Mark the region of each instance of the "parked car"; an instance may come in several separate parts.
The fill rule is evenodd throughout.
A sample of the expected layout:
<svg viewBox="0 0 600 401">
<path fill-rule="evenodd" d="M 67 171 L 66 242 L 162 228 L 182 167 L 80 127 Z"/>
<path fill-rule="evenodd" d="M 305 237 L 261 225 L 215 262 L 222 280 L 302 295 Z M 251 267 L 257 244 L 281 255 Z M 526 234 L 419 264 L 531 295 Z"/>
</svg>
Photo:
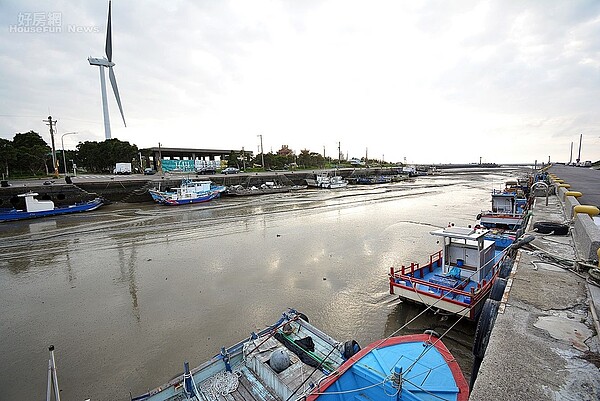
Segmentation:
<svg viewBox="0 0 600 401">
<path fill-rule="evenodd" d="M 233 167 L 227 167 L 220 172 L 223 174 L 236 174 L 240 172 L 241 171 L 237 168 Z"/>
<path fill-rule="evenodd" d="M 152 175 L 156 173 L 156 171 L 154 169 L 150 168 L 145 168 L 144 171 L 144 175 Z"/>
</svg>

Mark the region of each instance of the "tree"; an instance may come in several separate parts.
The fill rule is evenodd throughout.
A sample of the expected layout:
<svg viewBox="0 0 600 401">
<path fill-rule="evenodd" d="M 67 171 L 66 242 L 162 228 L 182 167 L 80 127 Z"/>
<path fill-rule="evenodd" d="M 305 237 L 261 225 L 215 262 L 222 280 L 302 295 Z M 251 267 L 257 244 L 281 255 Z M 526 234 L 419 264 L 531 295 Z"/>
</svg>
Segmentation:
<svg viewBox="0 0 600 401">
<path fill-rule="evenodd" d="M 240 168 L 239 164 L 238 155 L 234 150 L 231 150 L 229 155 L 227 159 L 227 167 L 233 167 Z"/>
<path fill-rule="evenodd" d="M 311 166 L 311 155 L 309 150 L 308 149 L 304 149 L 300 151 L 300 155 L 298 157 L 298 164 L 307 168 Z"/>
<path fill-rule="evenodd" d="M 117 162 L 132 162 L 138 155 L 138 149 L 136 145 L 132 145 L 126 141 L 121 141 L 117 139 L 110 139 L 102 142 L 94 142 L 86 141 L 77 145 L 78 154 L 77 159 L 78 164 L 93 172 L 112 172 Z"/>
<path fill-rule="evenodd" d="M 5 178 L 8 178 L 10 169 L 11 170 L 14 168 L 17 160 L 16 151 L 13 145 L 12 141 L 4 139 L 0 139 L 0 162 L 2 170 L 2 173 Z"/>
<path fill-rule="evenodd" d="M 17 158 L 17 170 L 24 172 L 26 171 L 33 175 L 37 175 L 41 173 L 45 170 L 46 174 L 48 173 L 48 167 L 47 162 L 51 153 L 51 149 L 39 134 L 33 131 L 30 131 L 26 133 L 16 133 L 13 139 L 13 145 Z"/>
<path fill-rule="evenodd" d="M 102 167 L 104 163 L 101 159 L 100 148 L 98 142 L 85 141 L 84 143 L 80 142 L 77 146 L 77 165 L 86 169 L 91 172 L 98 172 L 102 171 Z"/>
</svg>

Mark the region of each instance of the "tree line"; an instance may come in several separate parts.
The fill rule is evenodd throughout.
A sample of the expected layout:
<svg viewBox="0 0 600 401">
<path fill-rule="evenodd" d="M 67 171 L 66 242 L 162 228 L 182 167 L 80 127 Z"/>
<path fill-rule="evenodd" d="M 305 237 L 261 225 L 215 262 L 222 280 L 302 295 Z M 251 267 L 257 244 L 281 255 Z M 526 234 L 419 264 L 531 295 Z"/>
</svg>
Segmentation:
<svg viewBox="0 0 600 401">
<path fill-rule="evenodd" d="M 55 170 L 51 146 L 37 133 L 33 131 L 18 133 L 14 135 L 13 140 L 0 139 L 0 163 L 2 167 L 2 175 L 3 179 L 11 178 L 45 176 L 54 174 Z M 73 165 L 77 166 L 78 170 L 82 169 L 89 172 L 100 173 L 112 172 L 116 162 L 135 160 L 139 153 L 137 146 L 117 139 L 112 139 L 101 142 L 86 141 L 78 144 L 75 151 L 67 149 L 63 157 L 62 149 L 56 149 L 56 168 L 61 174 L 73 170 Z"/>
<path fill-rule="evenodd" d="M 134 144 L 116 139 L 110 139 L 101 142 L 89 141 L 81 142 L 76 146 L 76 150 L 66 150 L 63 157 L 62 149 L 56 149 L 56 166 L 59 173 L 72 172 L 75 164 L 78 171 L 86 171 L 90 173 L 112 173 L 116 163 L 121 162 L 132 162 L 133 171 L 142 172 L 145 167 L 155 167 L 150 164 L 151 151 L 139 148 Z M 0 138 L 0 155 L 1 175 L 3 179 L 52 175 L 55 171 L 51 146 L 37 133 L 33 131 L 15 134 L 12 141 Z M 250 153 L 237 152 L 232 150 L 225 161 L 228 167 L 235 167 L 248 170 L 255 169 L 264 169 L 268 170 L 326 168 L 339 161 L 324 157 L 319 153 L 304 149 L 297 154 L 284 144 L 281 149 L 274 153 L 257 154 L 254 158 Z"/>
</svg>

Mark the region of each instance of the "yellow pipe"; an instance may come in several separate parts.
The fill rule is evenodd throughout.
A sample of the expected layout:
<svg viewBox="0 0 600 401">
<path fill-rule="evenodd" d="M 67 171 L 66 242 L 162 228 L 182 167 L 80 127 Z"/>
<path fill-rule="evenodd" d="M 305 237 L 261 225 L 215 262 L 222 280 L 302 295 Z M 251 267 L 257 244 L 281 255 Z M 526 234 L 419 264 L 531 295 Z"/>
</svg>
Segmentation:
<svg viewBox="0 0 600 401">
<path fill-rule="evenodd" d="M 578 198 L 582 196 L 582 193 L 577 191 L 568 191 L 565 193 L 565 197 L 570 196 L 574 196 L 572 197 Z"/>
<path fill-rule="evenodd" d="M 571 187 L 571 185 L 566 183 L 561 183 L 556 186 L 559 187 L 567 188 L 567 189 Z"/>
<path fill-rule="evenodd" d="M 574 212 L 574 216 L 578 213 L 583 213 L 587 214 L 591 217 L 595 216 L 599 214 L 600 214 L 600 210 L 598 207 L 591 205 L 576 205 L 578 206 L 574 206 L 573 210 Z"/>
<path fill-rule="evenodd" d="M 564 180 L 562 179 L 554 179 L 554 182 L 559 184 L 564 183 Z"/>
</svg>

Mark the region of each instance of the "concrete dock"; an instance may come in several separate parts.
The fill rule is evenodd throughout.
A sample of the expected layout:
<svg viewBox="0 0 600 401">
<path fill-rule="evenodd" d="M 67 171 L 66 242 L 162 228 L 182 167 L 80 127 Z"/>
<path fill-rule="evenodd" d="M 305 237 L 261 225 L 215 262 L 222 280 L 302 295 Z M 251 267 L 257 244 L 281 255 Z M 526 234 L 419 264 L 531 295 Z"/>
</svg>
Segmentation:
<svg viewBox="0 0 600 401">
<path fill-rule="evenodd" d="M 588 270 L 591 266 L 597 266 L 597 251 L 600 231 L 589 215 L 572 216 L 572 206 L 577 200 L 565 195 L 567 189 L 554 185 L 548 198 L 538 191 L 533 207 L 533 213 L 524 235 L 534 235 L 536 239 L 519 250 L 510 276 L 478 375 L 469 400 L 485 401 L 504 400 L 600 400 L 600 343 L 599 339 L 600 289 L 589 277 Z M 570 226 L 569 236 L 540 234 L 533 230 L 533 224 L 541 221 L 563 223 Z M 573 170 L 571 191 L 585 192 L 590 183 L 587 178 L 576 184 L 579 171 Z M 590 193 L 598 193 L 600 180 L 596 180 Z M 554 170 L 556 175 L 560 177 L 560 171 Z"/>
</svg>

